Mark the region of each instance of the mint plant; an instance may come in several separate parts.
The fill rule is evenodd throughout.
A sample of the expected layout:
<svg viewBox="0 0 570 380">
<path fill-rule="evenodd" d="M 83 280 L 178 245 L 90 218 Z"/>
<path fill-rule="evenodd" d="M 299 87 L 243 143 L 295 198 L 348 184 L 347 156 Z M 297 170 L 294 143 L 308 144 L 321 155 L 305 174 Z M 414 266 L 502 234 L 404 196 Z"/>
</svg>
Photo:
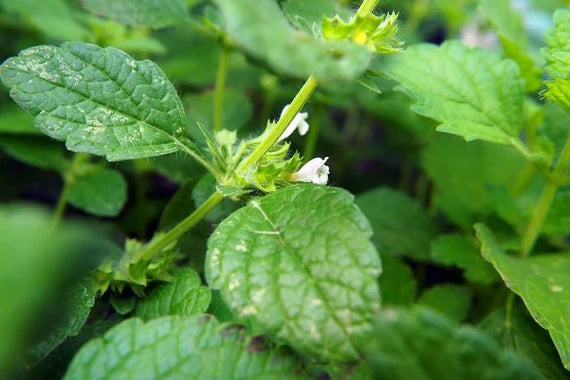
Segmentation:
<svg viewBox="0 0 570 380">
<path fill-rule="evenodd" d="M 32 2 L 0 0 L 1 24 L 17 31 L 5 50 L 0 77 L 11 99 L 0 98 L 1 200 L 11 201 L 0 207 L 0 280 L 1 310 L 0 375 L 75 379 L 110 378 L 197 378 L 564 379 L 570 368 L 570 208 L 570 9 L 561 1 L 533 1 L 518 9 L 509 0 L 446 2 L 407 1 L 396 4 L 365 0 L 354 9 L 341 0 L 143 0 L 46 1 L 37 10 Z M 438 42 L 432 26 L 438 24 L 445 38 Z M 537 18 L 550 21 L 537 29 Z"/>
</svg>

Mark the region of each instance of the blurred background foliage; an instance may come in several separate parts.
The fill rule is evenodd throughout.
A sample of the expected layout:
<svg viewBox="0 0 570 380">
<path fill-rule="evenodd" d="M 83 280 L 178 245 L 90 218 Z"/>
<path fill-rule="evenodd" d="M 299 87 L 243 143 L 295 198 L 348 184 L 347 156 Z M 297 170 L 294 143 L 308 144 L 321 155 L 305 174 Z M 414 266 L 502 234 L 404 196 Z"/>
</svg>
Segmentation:
<svg viewBox="0 0 570 380">
<path fill-rule="evenodd" d="M 492 267 L 480 257 L 471 224 L 483 221 L 508 242 L 522 227 L 541 192 L 541 179 L 512 148 L 479 142 L 467 142 L 456 136 L 435 133 L 435 122 L 410 111 L 411 100 L 401 92 L 391 90 L 395 83 L 373 73 L 381 58 L 377 58 L 361 81 L 327 81 L 306 106 L 311 127 L 308 137 L 292 136 L 292 144 L 305 158 L 330 156 L 331 185 L 342 187 L 357 195 L 356 201 L 371 222 L 385 269 L 380 281 L 385 305 L 408 305 L 417 301 L 447 315 L 452 321 L 480 323 L 503 343 L 502 333 L 497 326 L 506 291 Z M 175 224 L 197 207 L 213 187 L 211 179 L 193 160 L 181 154 L 111 164 L 100 157 L 68 153 L 62 144 L 43 135 L 33 126 L 33 118 L 15 105 L 5 88 L 0 94 L 0 295 L 0 378 L 4 367 L 28 367 L 47 356 L 38 366 L 17 376 L 60 374 L 77 348 L 91 336 L 98 336 L 133 307 L 128 305 L 134 295 L 106 296 L 93 307 L 94 292 L 79 280 L 102 259 L 102 253 L 112 251 L 106 244 L 122 245 L 126 237 L 148 240 L 156 229 L 165 229 Z M 193 126 L 197 121 L 211 129 L 218 65 L 223 55 L 228 64 L 221 125 L 245 137 L 262 132 L 268 119 L 276 119 L 298 90 L 303 75 L 283 74 L 268 59 L 234 49 L 217 25 L 219 15 L 208 1 L 188 0 L 188 22 L 153 29 L 92 12 L 90 1 L 60 0 L 0 0 L 0 57 L 2 61 L 31 46 L 73 40 L 120 48 L 138 60 L 150 59 L 156 62 L 176 86 L 188 115 L 190 133 L 201 139 Z M 508 14 L 488 13 L 482 0 L 382 0 L 379 10 L 399 12 L 400 38 L 407 46 L 424 41 L 438 44 L 448 39 L 459 39 L 469 46 L 481 46 L 507 57 L 504 40 L 525 38 L 526 54 L 539 63 L 546 31 L 553 27 L 552 11 L 569 4 L 562 0 L 513 0 Z M 290 23 L 310 33 L 318 33 L 323 8 L 343 15 L 359 4 L 350 1 L 284 0 L 278 2 Z M 560 189 L 545 227 L 546 238 L 539 240 L 540 251 L 569 251 L 570 186 Z M 214 225 L 238 206 L 230 203 L 224 204 L 180 240 L 180 251 L 193 268 L 201 272 L 206 241 Z M 552 354 L 541 356 L 544 372 L 556 378 L 564 378 L 547 334 L 531 322 L 524 309 L 518 305 L 514 323 L 531 327 L 517 329 L 523 354 L 539 343 Z M 535 111 L 530 101 L 525 121 L 547 131 L 559 132 L 569 116 L 551 104 Z M 78 297 L 84 314 L 73 315 L 65 329 L 52 325 Z M 521 22 L 507 31 L 493 26 L 499 17 L 514 15 Z M 221 319 L 229 312 L 214 292 L 211 310 Z M 92 322 L 79 331 L 90 312 Z M 57 347 L 66 337 L 76 335 L 63 345 Z M 276 56 L 269 59 L 278 62 L 286 57 Z"/>
</svg>

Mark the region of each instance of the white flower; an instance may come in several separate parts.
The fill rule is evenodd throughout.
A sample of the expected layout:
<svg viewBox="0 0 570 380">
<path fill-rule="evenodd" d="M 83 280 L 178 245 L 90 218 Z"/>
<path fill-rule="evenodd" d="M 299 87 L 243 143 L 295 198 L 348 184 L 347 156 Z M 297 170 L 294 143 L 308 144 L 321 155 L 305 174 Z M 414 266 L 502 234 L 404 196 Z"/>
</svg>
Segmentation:
<svg viewBox="0 0 570 380">
<path fill-rule="evenodd" d="M 306 163 L 300 170 L 290 176 L 290 181 L 303 182 L 312 182 L 318 184 L 326 185 L 328 181 L 329 167 L 325 164 L 329 157 L 325 157 L 324 159 L 320 158 L 315 158 Z"/>
<path fill-rule="evenodd" d="M 305 113 L 297 113 L 294 118 L 283 133 L 276 142 L 279 142 L 285 139 L 291 135 L 297 128 L 300 135 L 303 136 L 308 132 L 309 128 L 309 124 L 305 121 L 308 117 L 308 113 L 304 112 Z M 285 113 L 290 106 L 288 103 L 283 109 L 281 113 L 280 118 L 282 118 Z"/>
</svg>

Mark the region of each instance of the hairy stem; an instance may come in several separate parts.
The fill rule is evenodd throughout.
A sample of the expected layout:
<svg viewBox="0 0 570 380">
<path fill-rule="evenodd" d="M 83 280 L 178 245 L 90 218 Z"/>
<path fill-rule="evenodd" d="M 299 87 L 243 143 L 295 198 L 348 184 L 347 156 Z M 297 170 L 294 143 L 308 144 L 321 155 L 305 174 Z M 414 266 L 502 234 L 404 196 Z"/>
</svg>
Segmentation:
<svg viewBox="0 0 570 380">
<path fill-rule="evenodd" d="M 521 254 L 524 258 L 530 254 L 541 231 L 549 211 L 556 192 L 561 183 L 565 170 L 566 164 L 570 159 L 570 135 L 569 135 L 555 166 L 551 176 L 548 177 L 546 187 L 545 187 L 522 239 L 521 246 Z"/>
<path fill-rule="evenodd" d="M 357 17 L 365 17 L 369 15 L 374 9 L 377 5 L 379 1 L 380 0 L 364 0 L 357 11 L 356 14 Z"/>
<path fill-rule="evenodd" d="M 216 79 L 215 90 L 213 118 L 213 131 L 220 131 L 222 128 L 223 104 L 223 100 L 225 88 L 226 79 L 227 75 L 227 63 L 228 59 L 229 51 L 228 47 L 224 45 L 221 52 L 217 74 Z"/>
<path fill-rule="evenodd" d="M 200 221 L 217 205 L 223 200 L 223 195 L 215 191 L 204 203 L 188 216 L 165 234 L 159 239 L 152 241 L 141 255 L 145 257 L 149 258 L 166 247 L 172 242 L 177 240 L 186 232 L 194 226 Z"/>
<path fill-rule="evenodd" d="M 279 120 L 277 124 L 264 139 L 254 150 L 249 156 L 240 163 L 236 170 L 238 174 L 245 174 L 252 166 L 256 164 L 279 138 L 297 114 L 306 103 L 316 88 L 318 84 L 317 80 L 311 75 L 307 80 L 294 98 L 287 110 Z"/>
<path fill-rule="evenodd" d="M 76 179 L 77 171 L 80 166 L 88 159 L 88 155 L 84 153 L 75 153 L 72 160 L 71 165 L 66 173 L 63 174 L 63 188 L 58 199 L 55 209 L 52 224 L 55 227 L 60 223 L 66 208 L 68 199 L 71 192 L 72 186 Z"/>
</svg>

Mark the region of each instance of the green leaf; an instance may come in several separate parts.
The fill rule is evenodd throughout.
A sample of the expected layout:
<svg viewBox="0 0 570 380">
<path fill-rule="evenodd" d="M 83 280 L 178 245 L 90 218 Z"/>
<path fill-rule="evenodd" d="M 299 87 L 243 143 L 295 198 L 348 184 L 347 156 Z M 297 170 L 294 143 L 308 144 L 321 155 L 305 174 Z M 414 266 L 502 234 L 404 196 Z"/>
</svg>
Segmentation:
<svg viewBox="0 0 570 380">
<path fill-rule="evenodd" d="M 374 232 L 373 240 L 380 251 L 393 255 L 402 255 L 419 260 L 428 259 L 430 242 L 434 234 L 433 223 L 427 213 L 422 207 L 420 203 L 405 194 L 386 187 L 381 187 L 356 196 L 356 203 L 361 209 L 369 220 Z"/>
<path fill-rule="evenodd" d="M 543 232 L 550 235 L 567 236 L 570 232 L 570 186 L 567 186 L 559 189 L 556 193 L 551 206 L 543 228 Z"/>
<path fill-rule="evenodd" d="M 46 169 L 51 169 L 62 172 L 69 167 L 69 161 L 64 154 L 64 150 L 60 145 L 44 136 L 14 135 L 7 135 L 5 136 L 0 136 L 0 147 L 10 156 L 29 165 Z"/>
<path fill-rule="evenodd" d="M 252 116 L 253 108 L 251 102 L 244 93 L 230 88 L 227 88 L 224 92 L 223 98 L 222 117 L 222 128 L 229 130 L 238 130 L 243 127 Z M 188 114 L 188 119 L 191 126 L 199 123 L 211 130 L 213 126 L 214 92 L 209 91 L 199 94 L 192 94 L 184 97 L 184 101 Z"/>
<path fill-rule="evenodd" d="M 523 299 L 526 306 L 537 323 L 550 332 L 553 341 L 557 348 L 565 368 L 570 370 L 570 275 L 570 253 L 548 254 L 525 258 L 515 258 L 508 255 L 502 249 L 489 229 L 481 224 L 477 224 L 475 228 L 482 245 L 482 253 L 485 258 L 494 265 L 509 288 Z"/>
<path fill-rule="evenodd" d="M 262 339 L 258 337 L 251 338 L 245 334 L 242 328 L 226 324 L 218 324 L 210 315 L 198 315 L 190 317 L 164 317 L 145 323 L 136 318 L 128 319 L 110 330 L 101 338 L 92 340 L 81 349 L 73 360 L 64 378 L 68 380 L 75 379 L 146 378 L 228 379 L 233 378 L 247 379 L 251 378 L 282 379 L 297 378 L 295 372 L 301 365 L 292 357 L 284 354 L 277 349 L 264 345 Z"/>
<path fill-rule="evenodd" d="M 216 180 L 211 174 L 207 174 L 200 179 L 192 191 L 192 198 L 196 207 L 198 207 L 206 201 L 216 190 Z M 205 215 L 204 220 L 213 223 L 217 223 L 224 219 L 241 206 L 244 202 L 236 202 L 228 198 L 224 198 L 206 217 Z"/>
<path fill-rule="evenodd" d="M 561 380 L 568 379 L 568 372 L 565 371 L 560 362 L 555 348 L 553 345 L 547 332 L 535 323 L 524 307 L 517 304 L 510 315 L 510 328 L 507 328 L 505 323 L 506 319 L 504 309 L 496 310 L 477 326 L 494 337 L 497 342 L 507 348 L 511 347 L 519 356 L 524 357 L 535 364 L 542 374 L 544 379 Z"/>
<path fill-rule="evenodd" d="M 536 92 L 541 84 L 542 71 L 536 65 L 533 58 L 527 52 L 529 43 L 525 32 L 522 18 L 520 13 L 513 8 L 509 0 L 479 0 L 479 8 L 492 25 L 498 35 L 506 57 L 514 60 L 519 66 L 524 79 L 527 92 L 532 93 Z"/>
<path fill-rule="evenodd" d="M 127 193 L 127 185 L 121 173 L 115 170 L 103 168 L 95 168 L 80 176 L 72 183 L 69 195 L 69 202 L 74 206 L 81 209 L 98 216 L 117 216 L 122 209 L 126 201 Z"/>
<path fill-rule="evenodd" d="M 413 273 L 409 266 L 403 263 L 401 260 L 390 255 L 381 255 L 383 272 L 379 279 L 379 284 L 382 291 L 382 305 L 411 305 L 415 300 L 418 286 Z"/>
<path fill-rule="evenodd" d="M 433 379 L 444 380 L 492 380 L 499 379 L 503 380 L 540 379 L 538 371 L 528 362 L 508 351 L 503 351 L 495 341 L 481 331 L 471 327 L 458 325 L 440 314 L 426 309 L 418 308 L 410 310 L 399 310 L 387 309 L 381 312 L 374 326 L 374 331 L 362 338 L 368 363 L 374 379 L 406 380 L 410 379 L 427 380 Z"/>
<path fill-rule="evenodd" d="M 424 291 L 418 301 L 419 304 L 433 309 L 439 312 L 456 322 L 460 322 L 467 317 L 470 306 L 470 293 L 468 288 L 464 286 L 446 284 L 444 285 L 436 285 Z"/>
<path fill-rule="evenodd" d="M 202 286 L 200 278 L 196 272 L 192 269 L 182 269 L 175 274 L 172 282 L 160 285 L 148 294 L 149 295 L 137 303 L 135 315 L 147 321 L 158 317 L 170 315 L 188 316 L 205 312 L 208 308 L 211 298 L 211 292 L 209 288 Z"/>
<path fill-rule="evenodd" d="M 160 174 L 179 184 L 182 184 L 188 181 L 196 181 L 203 176 L 205 171 L 201 165 L 189 155 L 181 153 L 176 153 L 152 158 L 149 161 L 152 167 Z"/>
<path fill-rule="evenodd" d="M 347 41 L 321 41 L 306 33 L 294 29 L 289 23 L 276 1 L 272 0 L 215 0 L 225 22 L 225 29 L 233 43 L 255 58 L 265 61 L 271 68 L 282 74 L 289 75 L 304 79 L 313 74 L 319 79 L 330 81 L 341 79 L 353 79 L 361 75 L 367 67 L 372 56 L 370 52 L 364 47 Z M 268 30 L 267 25 L 272 25 Z"/>
<path fill-rule="evenodd" d="M 7 134 L 39 134 L 42 133 L 34 127 L 33 117 L 17 106 L 12 104 L 2 108 L 0 112 L 0 133 Z"/>
<path fill-rule="evenodd" d="M 435 198 L 436 205 L 444 211 L 450 219 L 457 223 L 470 232 L 473 224 L 481 216 L 488 215 L 494 211 L 496 204 L 493 188 L 508 189 L 516 180 L 524 167 L 525 163 L 521 156 L 516 154 L 512 148 L 483 142 L 474 142 L 468 143 L 454 136 L 437 134 L 422 152 L 421 159 L 422 166 L 436 187 Z"/>
<path fill-rule="evenodd" d="M 546 66 L 546 70 L 553 80 L 546 82 L 546 91 L 543 95 L 569 112 L 570 112 L 570 16 L 570 10 L 566 9 L 560 9 L 555 12 L 554 16 L 555 28 L 547 34 L 547 39 L 548 47 L 544 53 L 547 62 Z"/>
<path fill-rule="evenodd" d="M 10 0 L 0 0 L 0 4 L 6 12 L 17 14 L 27 21 L 37 29 L 48 37 L 60 40 L 83 40 L 89 37 L 88 31 L 74 19 L 72 12 L 70 8 L 65 0 L 44 0 L 40 1 L 30 0 L 20 0 L 16 1 Z"/>
<path fill-rule="evenodd" d="M 19 105 L 36 116 L 35 125 L 44 133 L 59 140 L 66 140 L 67 148 L 74 151 L 104 155 L 111 161 L 156 156 L 177 151 L 182 145 L 181 140 L 187 124 L 182 104 L 175 89 L 158 67 L 150 61 L 136 61 L 123 52 L 113 48 L 102 48 L 94 45 L 70 41 L 58 47 L 45 45 L 29 48 L 4 62 L 0 68 L 0 76 L 5 84 L 11 88 L 10 94 Z"/>
<path fill-rule="evenodd" d="M 411 46 L 403 53 L 387 57 L 384 67 L 384 72 L 393 79 L 400 83 L 404 91 L 416 101 L 412 108 L 415 112 L 439 121 L 438 131 L 459 135 L 469 141 L 477 139 L 503 144 L 520 144 L 518 136 L 523 124 L 522 109 L 524 93 L 522 83 L 517 65 L 509 60 L 501 60 L 492 53 L 478 48 L 470 49 L 457 41 L 447 41 L 440 46 L 425 44 Z"/>
<path fill-rule="evenodd" d="M 83 0 L 82 3 L 89 11 L 96 15 L 101 16 L 115 20 L 123 24 L 137 26 L 143 26 L 159 28 L 186 22 L 188 21 L 188 7 L 184 0 Z"/>
<path fill-rule="evenodd" d="M 87 319 L 95 302 L 95 296 L 92 284 L 88 281 L 84 281 L 76 284 L 64 295 L 67 303 L 64 317 L 50 334 L 39 343 L 35 345 L 29 353 L 33 362 L 37 362 L 49 354 L 54 348 L 58 346 L 67 338 L 79 334 Z"/>
<path fill-rule="evenodd" d="M 431 243 L 431 257 L 437 262 L 447 265 L 453 265 L 463 269 L 465 278 L 472 282 L 487 285 L 494 283 L 498 280 L 497 274 L 491 266 L 480 256 L 479 248 L 474 239 L 467 235 L 457 233 L 453 234 L 441 235 Z"/>
<path fill-rule="evenodd" d="M 322 21 L 324 16 L 340 15 L 342 18 L 347 19 L 352 16 L 353 12 L 350 8 L 342 5 L 340 1 L 332 0 L 313 0 L 309 1 L 305 0 L 286 0 L 281 3 L 283 10 L 290 20 L 297 28 L 310 34 L 320 32 Z"/>
<path fill-rule="evenodd" d="M 239 316 L 252 322 L 261 330 L 286 341 L 297 350 L 313 355 L 323 360 L 348 361 L 359 357 L 352 339 L 354 335 L 368 330 L 370 315 L 380 309 L 377 277 L 381 270 L 379 257 L 370 240 L 372 231 L 366 218 L 353 202 L 353 196 L 341 189 L 307 184 L 283 188 L 262 198 L 254 199 L 245 207 L 238 210 L 220 224 L 209 240 L 205 267 L 208 284 L 215 289 L 220 289 L 224 300 Z"/>
</svg>

